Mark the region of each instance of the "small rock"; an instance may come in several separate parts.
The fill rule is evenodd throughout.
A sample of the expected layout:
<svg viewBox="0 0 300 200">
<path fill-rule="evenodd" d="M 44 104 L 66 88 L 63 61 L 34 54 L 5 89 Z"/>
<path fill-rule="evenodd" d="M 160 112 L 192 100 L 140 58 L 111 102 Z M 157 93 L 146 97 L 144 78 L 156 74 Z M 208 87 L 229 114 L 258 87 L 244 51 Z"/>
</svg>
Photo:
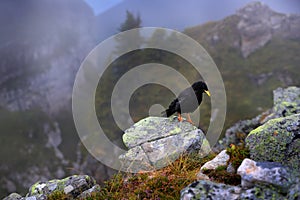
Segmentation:
<svg viewBox="0 0 300 200">
<path fill-rule="evenodd" d="M 243 161 L 239 168 L 238 167 L 237 173 L 241 176 L 242 180 L 241 185 L 244 188 L 250 188 L 257 184 L 270 185 L 274 186 L 276 188 L 283 193 L 286 193 L 294 182 L 295 180 L 293 172 L 279 163 L 271 162 L 256 162 L 250 159 L 245 158 Z"/>
<path fill-rule="evenodd" d="M 232 200 L 239 199 L 240 191 L 241 193 L 241 188 L 236 186 L 231 186 L 223 184 L 217 183 L 215 183 L 210 181 L 200 180 L 202 181 L 198 181 L 194 182 L 182 190 L 181 191 L 181 200 L 189 200 L 193 199 L 202 200 L 212 199 L 225 200 Z"/>
<path fill-rule="evenodd" d="M 83 192 L 78 196 L 77 195 L 77 199 L 87 199 L 87 198 L 92 196 L 92 194 L 96 192 L 100 192 L 101 187 L 99 186 L 101 185 L 96 184 L 96 185 L 89 189 Z"/>
<path fill-rule="evenodd" d="M 38 182 L 30 187 L 29 192 L 26 196 L 27 200 L 29 198 L 36 198 L 40 200 L 44 199 L 49 195 L 56 191 L 62 191 L 66 194 L 70 195 L 70 198 L 76 198 L 81 192 L 89 189 L 93 187 L 96 183 L 96 182 L 92 177 L 85 175 L 74 175 L 61 180 L 56 179 L 45 182 Z"/>
<path fill-rule="evenodd" d="M 11 194 L 3 199 L 4 200 L 21 200 L 22 198 L 22 196 L 16 193 L 11 193 Z"/>
<path fill-rule="evenodd" d="M 229 162 L 230 157 L 226 152 L 226 150 L 221 151 L 213 160 L 207 162 L 201 167 L 200 171 L 203 172 L 203 169 L 215 169 L 220 166 L 223 166 L 227 165 L 228 160 Z"/>
<path fill-rule="evenodd" d="M 227 172 L 232 174 L 236 173 L 236 171 L 232 164 L 233 163 L 229 163 L 226 170 Z"/>
<path fill-rule="evenodd" d="M 64 193 L 67 194 L 71 193 L 74 189 L 75 188 L 71 185 L 69 185 L 64 188 Z"/>
</svg>

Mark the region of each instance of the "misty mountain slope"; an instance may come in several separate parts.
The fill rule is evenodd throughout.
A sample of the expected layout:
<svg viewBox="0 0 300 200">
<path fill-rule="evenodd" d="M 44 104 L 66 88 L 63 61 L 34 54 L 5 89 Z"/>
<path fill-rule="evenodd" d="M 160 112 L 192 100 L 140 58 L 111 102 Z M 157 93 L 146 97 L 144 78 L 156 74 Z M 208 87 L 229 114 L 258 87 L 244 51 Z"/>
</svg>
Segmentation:
<svg viewBox="0 0 300 200">
<path fill-rule="evenodd" d="M 76 150 L 78 142 L 78 138 L 73 124 L 71 111 L 71 95 L 75 75 L 82 61 L 95 44 L 94 23 L 95 18 L 92 11 L 83 0 L 70 0 L 66 1 L 56 0 L 46 0 L 40 1 L 30 0 L 26 1 L 10 0 L 0 1 L 0 51 L 0 116 L 1 120 L 0 131 L 1 160 L 0 167 L 0 195 L 17 190 L 21 192 L 36 181 L 62 177 L 70 173 L 76 158 Z"/>
<path fill-rule="evenodd" d="M 186 28 L 212 20 L 219 20 L 234 13 L 237 9 L 245 5 L 251 0 L 244 1 L 234 0 L 230 1 L 230 5 L 224 7 L 224 4 L 220 4 L 218 0 L 203 1 L 193 0 L 186 1 L 184 0 L 179 0 L 175 2 L 171 0 L 163 0 L 165 1 L 157 0 L 148 1 L 132 0 L 125 0 L 105 12 L 102 13 L 97 16 L 97 23 L 99 39 L 102 40 L 116 33 L 119 26 L 124 20 L 126 11 L 127 10 L 136 14 L 140 13 L 142 20 L 142 26 L 161 27 L 169 28 L 181 31 Z"/>
<path fill-rule="evenodd" d="M 252 3 L 236 12 L 236 14 L 228 17 L 223 20 L 215 22 L 211 22 L 198 26 L 186 29 L 185 33 L 195 39 L 206 48 L 216 63 L 221 73 L 225 83 L 228 105 L 227 125 L 242 118 L 248 118 L 257 114 L 260 110 L 264 110 L 271 107 L 271 91 L 280 86 L 284 87 L 290 85 L 299 85 L 300 67 L 300 59 L 298 55 L 300 51 L 300 16 L 296 15 L 287 15 L 275 12 L 264 5 L 259 3 Z"/>
<path fill-rule="evenodd" d="M 47 0 L 39 1 L 29 0 L 25 2 L 16 0 L 2 0 L 0 4 L 0 20 L 1 28 L 0 47 L 0 144 L 1 148 L 0 159 L 0 196 L 15 191 L 21 192 L 36 181 L 61 177 L 71 173 L 85 173 L 93 175 L 98 179 L 107 177 L 107 169 L 94 159 L 77 150 L 82 148 L 78 144 L 78 138 L 73 122 L 71 110 L 71 95 L 75 74 L 82 60 L 86 55 L 105 35 L 101 35 L 102 31 L 110 35 L 116 32 L 125 15 L 124 7 L 116 12 L 107 13 L 108 18 L 99 16 L 95 17 L 89 7 L 81 0 Z M 197 40 L 206 48 L 214 59 L 222 74 L 225 83 L 228 101 L 228 111 L 226 127 L 240 119 L 255 116 L 260 110 L 270 108 L 271 90 L 279 86 L 299 85 L 299 54 L 300 50 L 299 31 L 299 16 L 279 14 L 259 4 L 252 4 L 225 19 L 186 29 L 185 33 Z M 143 103 L 150 104 L 156 100 L 156 96 L 148 97 L 143 87 L 137 99 L 144 108 L 137 107 L 135 102 L 131 103 L 137 112 L 149 113 Z M 149 8 L 148 15 L 158 17 L 153 19 L 156 22 L 164 21 L 164 17 L 168 17 L 175 22 L 180 20 L 180 27 L 185 27 L 186 17 L 178 14 L 176 20 L 166 12 L 162 12 L 163 16 L 158 15 Z M 178 71 L 193 74 L 186 67 L 184 61 L 179 61 L 178 66 Z M 151 18 L 143 18 L 145 13 L 140 12 L 143 26 L 160 24 L 150 23 Z M 96 106 L 106 115 L 110 103 Z M 156 1 L 162 10 L 170 3 L 174 6 L 171 1 Z M 208 100 L 201 105 L 204 114 L 209 109 Z M 202 22 L 200 17 L 194 17 L 195 25 Z M 164 59 L 168 60 L 170 64 L 176 63 L 167 55 Z M 158 88 L 162 94 L 166 94 L 165 90 Z M 107 124 L 111 124 L 112 118 L 108 118 Z M 144 6 L 153 3 L 149 1 Z M 138 1 L 136 6 L 142 6 Z M 167 101 L 166 96 L 160 95 Z M 116 16 L 118 20 L 114 21 Z"/>
<path fill-rule="evenodd" d="M 70 99 L 73 81 L 76 72 L 79 67 L 80 63 L 94 44 L 93 26 L 94 17 L 91 9 L 81 0 L 72 1 L 72 5 L 66 1 L 30 1 L 22 2 L 20 6 L 20 1 L 11 0 L 9 1 L 1 1 L 1 21 L 2 27 L 8 27 L 1 30 L 0 56 L 0 67 L 1 71 L 0 84 L 0 106 L 13 110 L 24 110 L 36 106 L 40 106 L 46 111 L 55 112 L 65 105 Z M 22 101 L 16 102 L 17 99 L 22 99 Z"/>
</svg>

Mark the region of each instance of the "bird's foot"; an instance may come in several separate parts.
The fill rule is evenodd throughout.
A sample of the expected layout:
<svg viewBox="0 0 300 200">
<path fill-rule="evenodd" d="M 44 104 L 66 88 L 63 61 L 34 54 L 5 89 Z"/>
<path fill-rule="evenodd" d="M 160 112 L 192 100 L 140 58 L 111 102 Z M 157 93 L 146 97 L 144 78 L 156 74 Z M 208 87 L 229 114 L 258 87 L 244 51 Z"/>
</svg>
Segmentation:
<svg viewBox="0 0 300 200">
<path fill-rule="evenodd" d="M 186 121 L 193 125 L 195 125 L 193 121 L 188 119 Z"/>
<path fill-rule="evenodd" d="M 192 124 L 193 126 L 194 124 L 194 123 L 191 118 L 189 114 L 187 114 L 187 120 L 186 121 Z"/>
<path fill-rule="evenodd" d="M 178 114 L 178 121 L 181 122 L 183 121 L 183 119 L 181 115 L 182 114 Z"/>
</svg>

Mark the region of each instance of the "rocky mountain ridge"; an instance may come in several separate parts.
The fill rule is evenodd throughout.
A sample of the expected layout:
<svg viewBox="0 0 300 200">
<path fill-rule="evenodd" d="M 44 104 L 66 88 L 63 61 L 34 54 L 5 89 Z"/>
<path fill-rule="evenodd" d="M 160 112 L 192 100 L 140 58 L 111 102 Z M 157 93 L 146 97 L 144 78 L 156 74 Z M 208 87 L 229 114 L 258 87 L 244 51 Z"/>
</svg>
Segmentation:
<svg viewBox="0 0 300 200">
<path fill-rule="evenodd" d="M 272 38 L 277 37 L 289 39 L 299 39 L 300 35 L 300 16 L 295 14 L 288 14 L 278 13 L 272 10 L 266 5 L 260 2 L 253 2 L 236 11 L 236 14 L 228 17 L 223 20 L 216 22 L 210 22 L 206 24 L 186 29 L 186 33 L 191 36 L 202 41 L 205 40 L 213 46 L 220 41 L 224 42 L 235 48 L 240 50 L 244 58 L 246 58 L 252 53 L 260 48 L 265 46 Z M 203 32 L 200 38 L 195 35 L 195 31 L 200 28 Z"/>
</svg>

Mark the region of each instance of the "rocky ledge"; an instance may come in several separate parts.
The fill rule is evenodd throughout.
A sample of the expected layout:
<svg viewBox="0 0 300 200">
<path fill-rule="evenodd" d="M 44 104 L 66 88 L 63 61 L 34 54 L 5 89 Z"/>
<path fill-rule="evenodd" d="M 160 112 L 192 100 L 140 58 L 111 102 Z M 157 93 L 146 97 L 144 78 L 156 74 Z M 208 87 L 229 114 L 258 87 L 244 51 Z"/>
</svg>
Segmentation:
<svg viewBox="0 0 300 200">
<path fill-rule="evenodd" d="M 274 91 L 274 104 L 273 108 L 250 120 L 241 121 L 227 130 L 225 136 L 213 149 L 218 155 L 213 159 L 200 166 L 196 181 L 181 190 L 181 200 L 198 199 L 217 199 L 221 200 L 236 199 L 286 199 L 293 200 L 300 199 L 300 92 L 300 88 L 290 87 L 285 89 L 279 88 Z M 125 131 L 123 138 L 124 144 L 128 147 L 128 151 L 119 157 L 125 170 L 131 172 L 150 171 L 165 167 L 183 154 L 193 152 L 199 155 L 199 159 L 208 154 L 211 150 L 203 132 L 199 129 L 185 121 L 180 122 L 175 118 L 149 117 L 140 121 Z M 59 192 L 63 194 L 65 199 L 82 199 L 91 198 L 92 193 L 101 191 L 101 188 L 92 177 L 84 175 L 78 176 L 74 175 L 61 180 L 53 180 L 46 182 L 38 182 L 31 187 L 28 194 L 24 197 L 14 193 L 3 199 L 6 200 L 18 199 L 25 200 L 42 200 L 47 199 Z M 225 174 L 221 181 L 213 174 L 221 172 Z M 233 160 L 237 158 L 241 160 Z"/>
<path fill-rule="evenodd" d="M 227 130 L 225 136 L 214 149 L 216 151 L 221 151 L 213 160 L 208 162 L 202 166 L 197 176 L 199 180 L 192 183 L 181 191 L 181 199 L 185 200 L 194 199 L 200 200 L 209 199 L 274 199 L 300 199 L 300 100 L 300 88 L 294 87 L 290 87 L 285 89 L 281 88 L 274 90 L 274 104 L 273 108 L 250 120 L 240 121 Z M 213 182 L 213 178 L 206 175 L 204 170 L 218 170 L 223 167 L 228 174 L 236 174 L 240 176 L 240 183 L 235 186 L 228 184 Z M 230 150 L 234 149 L 238 146 L 245 146 L 249 151 L 249 158 L 245 158 L 239 166 L 233 167 L 233 163 L 231 162 L 227 146 L 231 146 Z"/>
</svg>

